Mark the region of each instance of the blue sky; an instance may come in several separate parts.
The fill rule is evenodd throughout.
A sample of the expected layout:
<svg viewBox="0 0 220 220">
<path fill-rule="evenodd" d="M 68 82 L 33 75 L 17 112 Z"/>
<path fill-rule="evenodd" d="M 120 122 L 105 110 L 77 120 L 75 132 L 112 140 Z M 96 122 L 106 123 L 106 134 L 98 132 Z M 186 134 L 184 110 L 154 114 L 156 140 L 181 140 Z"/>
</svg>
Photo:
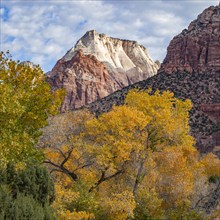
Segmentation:
<svg viewBox="0 0 220 220">
<path fill-rule="evenodd" d="M 78 0 L 74 1 L 68 0 L 0 0 L 0 13 L 1 18 L 0 27 L 0 50 L 6 51 L 9 50 L 15 59 L 23 61 L 28 60 L 41 65 L 42 69 L 46 72 L 52 69 L 58 59 L 60 59 L 76 42 L 88 30 L 95 29 L 100 33 L 104 33 L 110 36 L 124 39 L 135 40 L 146 47 L 150 55 L 153 59 L 162 61 L 165 56 L 167 47 L 171 39 L 189 25 L 192 20 L 196 19 L 197 15 L 210 5 L 219 5 L 219 0 L 174 0 L 170 1 L 166 0 L 117 0 L 90 1 Z"/>
</svg>

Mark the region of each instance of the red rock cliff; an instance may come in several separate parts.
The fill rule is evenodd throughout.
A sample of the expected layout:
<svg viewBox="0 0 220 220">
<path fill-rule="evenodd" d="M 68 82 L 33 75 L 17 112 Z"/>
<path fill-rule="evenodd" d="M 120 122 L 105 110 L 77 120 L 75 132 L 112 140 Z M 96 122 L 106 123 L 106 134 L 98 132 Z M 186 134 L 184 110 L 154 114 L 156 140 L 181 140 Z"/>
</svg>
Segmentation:
<svg viewBox="0 0 220 220">
<path fill-rule="evenodd" d="M 159 67 L 159 65 L 152 60 L 148 54 L 145 48 L 134 41 L 124 40 L 109 37 L 103 34 L 99 34 L 95 30 L 87 32 L 76 44 L 75 47 L 69 50 L 65 55 L 65 56 L 58 61 L 52 70 L 48 75 L 47 79 L 48 81 L 54 89 L 59 88 L 64 88 L 66 91 L 66 96 L 61 108 L 62 112 L 79 108 L 98 99 L 102 98 L 126 86 L 145 79 L 156 74 Z"/>
<path fill-rule="evenodd" d="M 67 61 L 60 59 L 53 68 L 52 73 L 56 74 L 49 74 L 48 80 L 51 85 L 56 88 L 64 88 L 66 91 L 66 95 L 60 111 L 64 112 L 70 109 L 70 107 L 73 109 L 78 108 L 95 100 L 99 98 L 105 97 L 107 95 L 120 88 L 118 84 L 112 81 L 107 69 L 105 65 L 99 61 L 92 55 L 85 55 L 80 49 L 71 60 Z"/>
<path fill-rule="evenodd" d="M 199 15 L 197 19 L 190 23 L 188 29 L 183 30 L 182 33 L 173 38 L 168 47 L 166 56 L 159 72 L 164 71 L 170 73 L 178 71 L 199 72 L 216 72 L 220 71 L 220 5 L 216 7 L 212 6 L 206 9 Z"/>
</svg>

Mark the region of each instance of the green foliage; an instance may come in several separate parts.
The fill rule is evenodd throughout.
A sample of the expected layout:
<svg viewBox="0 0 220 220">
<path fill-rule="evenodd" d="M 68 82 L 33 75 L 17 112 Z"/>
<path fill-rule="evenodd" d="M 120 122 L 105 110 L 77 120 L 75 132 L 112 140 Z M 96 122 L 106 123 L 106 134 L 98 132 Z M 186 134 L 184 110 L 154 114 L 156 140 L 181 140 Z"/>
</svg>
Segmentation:
<svg viewBox="0 0 220 220">
<path fill-rule="evenodd" d="M 0 185 L 0 219 L 5 219 L 6 214 L 7 214 L 9 206 L 10 205 L 12 201 L 12 197 L 9 189 L 7 185 Z"/>
<path fill-rule="evenodd" d="M 11 195 L 6 191 L 1 188 L 0 191 L 0 199 L 5 198 L 3 199 L 7 198 L 7 200 L 3 200 L 3 205 L 1 205 L 0 210 L 0 219 L 11 220 L 53 220 L 55 219 L 52 213 L 53 213 L 50 207 L 46 203 L 44 207 L 40 204 L 35 200 L 34 200 L 32 196 L 26 196 L 22 194 L 18 194 L 16 198 L 17 199 L 13 199 Z"/>
<path fill-rule="evenodd" d="M 75 184 L 74 183 L 73 189 L 71 189 L 78 193 L 79 193 L 77 199 L 74 200 L 72 204 L 71 203 L 69 208 L 71 208 L 72 210 L 81 211 L 94 211 L 98 204 L 96 200 L 95 195 L 94 193 L 89 193 L 89 188 L 84 184 L 79 181 Z"/>
<path fill-rule="evenodd" d="M 21 194 L 18 194 L 16 199 L 12 201 L 12 202 L 6 214 L 6 218 L 10 219 L 14 219 L 18 220 L 23 219 L 44 219 L 44 211 L 42 206 L 35 200 L 30 196 L 25 196 Z"/>
<path fill-rule="evenodd" d="M 7 185 L 12 193 L 14 197 L 21 193 L 24 195 L 28 195 L 33 197 L 36 201 L 43 205 L 47 203 L 51 203 L 54 199 L 54 187 L 53 182 L 47 171 L 45 167 L 33 165 L 29 165 L 24 169 L 18 170 L 17 171 L 13 165 L 9 164 L 6 169 L 2 169 L 0 173 L 1 177 L 0 182 L 1 185 Z"/>
<path fill-rule="evenodd" d="M 72 189 L 73 191 L 78 193 L 78 194 L 77 198 L 70 203 L 67 207 L 68 210 L 74 211 L 75 210 L 77 212 L 83 211 L 95 214 L 97 220 L 98 219 L 103 219 L 104 213 L 104 212 L 100 206 L 100 204 L 99 197 L 93 192 L 89 192 L 89 187 L 84 184 L 83 182 L 77 181 L 76 185 L 75 183 Z"/>
<path fill-rule="evenodd" d="M 60 92 L 52 93 L 49 84 L 46 82 L 44 73 L 38 65 L 33 68 L 12 60 L 9 53 L 5 54 L 1 51 L 0 56 L 0 125 L 1 123 L 0 132 L 0 166 L 4 166 L 10 162 L 17 163 L 25 163 L 32 159 L 42 160 L 42 153 L 33 146 L 36 144 L 41 133 L 40 128 L 44 127 L 47 123 L 48 113 L 55 113 L 57 108 L 53 105 L 60 105 L 60 97 L 64 95 Z M 54 101 L 55 97 L 58 101 Z"/>
<path fill-rule="evenodd" d="M 175 209 L 171 210 L 168 211 L 168 219 L 173 220 L 202 220 L 204 219 L 200 213 L 196 212 L 196 210 L 189 209 L 191 208 L 186 206 L 182 205 L 184 206 L 179 207 Z"/>
<path fill-rule="evenodd" d="M 25 168 L 27 169 L 16 170 L 14 166 L 10 164 L 6 168 L 1 170 L 0 175 L 0 219 L 8 219 L 19 220 L 28 219 L 50 220 L 54 219 L 52 210 L 49 205 L 53 201 L 54 197 L 54 188 L 53 183 L 45 167 L 30 165 Z"/>
</svg>

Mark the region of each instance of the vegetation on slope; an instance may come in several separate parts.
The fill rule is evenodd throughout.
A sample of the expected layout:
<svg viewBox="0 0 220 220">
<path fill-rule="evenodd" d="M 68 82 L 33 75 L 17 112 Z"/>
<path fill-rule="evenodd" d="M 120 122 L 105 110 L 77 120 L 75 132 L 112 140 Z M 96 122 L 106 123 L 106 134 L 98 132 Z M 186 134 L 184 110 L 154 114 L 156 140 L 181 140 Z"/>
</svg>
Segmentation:
<svg viewBox="0 0 220 220">
<path fill-rule="evenodd" d="M 173 93 L 166 91 L 162 93 L 158 91 L 141 92 L 134 89 L 128 93 L 123 106 L 114 106 L 111 111 L 101 114 L 98 118 L 84 110 L 62 114 L 48 118 L 50 114 L 57 113 L 63 96 L 63 91 L 52 92 L 45 80 L 43 73 L 39 67 L 31 68 L 14 61 L 6 55 L 1 52 L 0 61 L 0 119 L 1 125 L 0 134 L 0 217 L 4 219 L 37 219 L 41 220 L 52 219 L 68 220 L 87 219 L 200 219 L 219 217 L 220 167 L 220 161 L 214 154 L 208 154 L 202 157 L 194 147 L 194 139 L 189 134 L 189 112 L 192 106 L 190 99 L 183 101 L 175 98 Z M 43 127 L 47 124 L 49 120 L 49 126 L 45 127 L 41 136 Z M 41 167 L 43 160 L 46 167 Z"/>
<path fill-rule="evenodd" d="M 50 170 L 55 181 L 57 197 L 53 205 L 60 219 L 167 219 L 180 219 L 182 215 L 186 219 L 202 219 L 206 212 L 213 216 L 219 214 L 215 213 L 219 202 L 219 197 L 210 203 L 209 198 L 219 189 L 220 161 L 215 155 L 209 154 L 201 158 L 194 146 L 194 139 L 189 134 L 189 111 L 192 105 L 189 100 L 182 101 L 175 98 L 172 92 L 157 92 L 153 95 L 132 89 L 128 94 L 125 100 L 125 104 L 121 106 L 115 106 L 110 112 L 102 114 L 97 119 L 87 111 L 68 112 L 51 119 L 49 127 L 45 128 L 40 144 L 46 149 L 46 158 L 45 162 Z M 215 183 L 209 181 L 215 176 Z"/>
</svg>

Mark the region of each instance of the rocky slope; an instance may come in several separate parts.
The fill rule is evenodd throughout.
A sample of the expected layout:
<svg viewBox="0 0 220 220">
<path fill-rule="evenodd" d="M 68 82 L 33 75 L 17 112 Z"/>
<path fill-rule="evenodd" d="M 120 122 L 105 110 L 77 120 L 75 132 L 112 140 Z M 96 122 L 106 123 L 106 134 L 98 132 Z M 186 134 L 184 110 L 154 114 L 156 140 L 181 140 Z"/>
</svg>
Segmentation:
<svg viewBox="0 0 220 220">
<path fill-rule="evenodd" d="M 170 73 L 178 71 L 199 72 L 215 72 L 220 71 L 220 3 L 219 6 L 212 6 L 206 9 L 199 15 L 197 19 L 190 23 L 188 29 L 183 30 L 179 35 L 175 36 L 168 46 L 167 54 L 165 59 L 160 70 L 165 72 Z"/>
<path fill-rule="evenodd" d="M 52 70 L 48 75 L 47 79 L 48 81 L 54 89 L 59 88 L 64 88 L 66 91 L 66 96 L 61 110 L 62 112 L 78 108 L 84 105 L 106 96 L 124 87 L 147 78 L 156 74 L 159 67 L 158 63 L 153 62 L 149 56 L 145 48 L 134 41 L 124 40 L 109 37 L 103 34 L 99 34 L 94 30 L 88 32 L 76 43 L 75 47 L 68 51 L 63 58 L 58 61 Z"/>
<path fill-rule="evenodd" d="M 185 30 L 179 35 L 174 38 L 169 45 L 167 55 L 160 69 L 158 74 L 148 79 L 125 88 L 101 100 L 92 103 L 89 107 L 91 111 L 98 115 L 103 112 L 109 111 L 113 104 L 119 105 L 123 104 L 125 96 L 130 89 L 137 88 L 144 90 L 151 87 L 154 91 L 158 89 L 161 91 L 168 90 L 174 92 L 175 96 L 181 99 L 191 99 L 193 103 L 193 107 L 190 114 L 191 133 L 195 138 L 197 142 L 197 146 L 201 152 L 215 151 L 214 146 L 220 146 L 220 46 L 220 5 L 215 7 L 213 6 L 203 11 L 203 13 L 199 15 L 197 19 L 190 24 L 188 30 Z M 217 148 L 216 153 L 220 155 L 220 149 Z"/>
<path fill-rule="evenodd" d="M 197 145 L 201 152 L 205 152 L 213 150 L 214 146 L 220 145 L 220 125 L 216 119 L 215 121 L 215 115 L 219 115 L 220 101 L 220 82 L 219 73 L 210 73 L 206 74 L 198 73 L 194 73 L 178 72 L 174 74 L 169 74 L 162 72 L 153 77 L 138 83 L 134 84 L 112 94 L 102 99 L 90 104 L 88 107 L 90 111 L 98 115 L 111 109 L 113 105 L 120 105 L 124 103 L 125 97 L 129 90 L 136 88 L 143 90 L 150 88 L 152 88 L 153 92 L 157 90 L 157 89 L 161 91 L 169 90 L 173 92 L 175 96 L 181 99 L 191 99 L 193 103 L 193 107 L 190 114 L 190 118 L 191 134 L 195 137 L 197 141 Z M 216 109 L 212 108 L 215 102 Z M 211 107 L 213 115 L 209 109 L 207 109 Z"/>
</svg>

